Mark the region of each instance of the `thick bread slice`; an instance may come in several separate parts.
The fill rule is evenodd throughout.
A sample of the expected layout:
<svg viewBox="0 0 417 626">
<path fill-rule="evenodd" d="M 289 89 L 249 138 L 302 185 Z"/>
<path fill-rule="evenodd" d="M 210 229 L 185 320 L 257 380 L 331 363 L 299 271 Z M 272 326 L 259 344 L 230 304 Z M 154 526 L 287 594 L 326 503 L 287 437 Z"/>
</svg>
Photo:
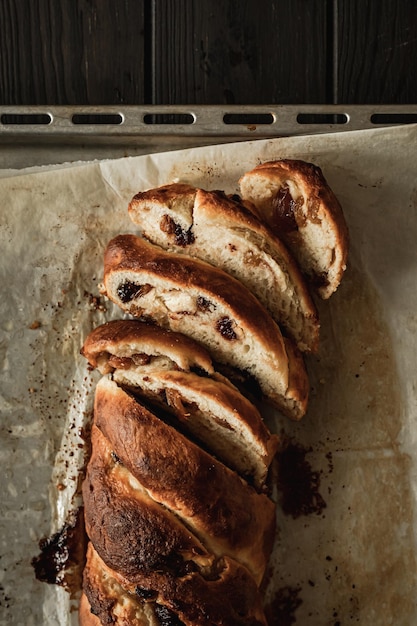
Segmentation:
<svg viewBox="0 0 417 626">
<path fill-rule="evenodd" d="M 217 607 L 218 600 L 211 591 L 211 581 L 221 579 L 226 563 L 230 563 L 233 571 L 240 572 L 246 582 L 250 598 L 256 599 L 258 595 L 256 582 L 248 570 L 232 558 L 213 554 L 181 520 L 167 508 L 156 502 L 121 462 L 101 432 L 93 425 L 92 434 L 92 453 L 83 487 L 86 528 L 89 539 L 97 552 L 108 567 L 118 574 L 117 578 L 128 591 L 138 588 L 156 591 L 168 608 L 177 610 L 180 618 L 195 611 L 198 618 L 197 623 L 210 624 L 206 619 L 212 610 L 219 608 L 227 614 L 233 611 L 233 600 L 229 599 L 224 607 Z M 197 606 L 186 606 L 190 600 Z M 180 610 L 181 604 L 185 599 L 185 606 Z M 226 621 L 218 623 L 235 623 Z"/>
<path fill-rule="evenodd" d="M 131 390 L 150 403 L 167 411 L 178 419 L 178 427 L 191 434 L 199 444 L 205 447 L 225 464 L 236 471 L 260 491 L 266 480 L 269 468 L 278 448 L 279 438 L 268 431 L 257 409 L 241 394 L 229 385 L 193 374 L 176 371 L 153 371 L 117 370 L 112 374 L 115 381 Z"/>
<path fill-rule="evenodd" d="M 149 626 L 240 626 L 266 626 L 266 620 L 262 606 L 261 595 L 245 570 L 228 559 L 218 566 L 218 572 L 210 579 L 206 580 L 195 570 L 179 578 L 172 573 L 156 572 L 152 577 L 138 572 L 133 581 L 107 566 L 90 542 L 87 553 L 87 562 L 84 578 L 84 610 L 91 609 L 100 615 L 101 622 L 81 622 L 81 626 L 93 626 L 110 623 L 119 626 L 127 626 L 120 618 L 135 605 L 143 606 L 143 611 L 139 608 L 139 619 L 145 612 L 150 619 Z M 133 626 L 142 626 L 140 621 Z"/>
<path fill-rule="evenodd" d="M 82 352 L 92 366 L 97 367 L 102 374 L 111 373 L 115 381 L 173 414 L 180 422 L 180 426 L 192 435 L 227 465 L 261 489 L 278 446 L 278 437 L 270 433 L 256 407 L 220 375 L 210 379 L 207 372 L 212 370 L 211 359 L 197 358 L 206 351 L 188 337 L 134 320 L 117 320 L 100 326 L 92 331 L 86 339 Z M 185 366 L 188 370 L 178 369 L 177 362 Z M 202 375 L 194 373 L 195 367 Z M 185 355 L 180 354 L 183 345 Z M 177 352 L 173 355 L 173 344 Z M 177 361 L 170 360 L 172 355 Z"/>
<path fill-rule="evenodd" d="M 198 259 L 179 254 L 172 254 L 134 235 L 120 235 L 112 240 L 107 247 L 104 260 L 104 293 L 125 311 L 136 317 L 150 318 L 160 325 L 190 336 L 209 350 L 215 360 L 239 369 L 257 380 L 264 396 L 290 417 L 300 419 L 305 413 L 308 395 L 308 381 L 306 371 L 301 358 L 290 364 L 294 354 L 293 349 L 288 351 L 278 326 L 251 292 L 238 281 L 223 271 Z M 297 387 L 292 383 L 296 377 Z"/>
<path fill-rule="evenodd" d="M 142 367 L 152 362 L 153 369 L 175 369 L 200 372 L 204 375 L 211 376 L 215 373 L 210 354 L 199 344 L 183 334 L 174 332 L 154 325 L 146 324 L 138 320 L 129 320 L 125 319 L 111 321 L 101 325 L 88 334 L 80 351 L 92 367 L 99 369 L 103 375 L 118 369 L 124 369 L 132 367 Z"/>
<path fill-rule="evenodd" d="M 158 419 L 148 410 L 109 379 L 103 377 L 97 387 L 95 401 L 94 422 L 102 437 L 94 431 L 94 443 L 96 450 L 92 465 L 98 465 L 97 455 L 100 454 L 100 463 L 108 465 L 106 476 L 119 475 L 121 479 L 127 480 L 126 470 L 133 476 L 150 498 L 172 512 L 187 525 L 207 549 L 218 557 L 228 555 L 247 567 L 259 584 L 263 577 L 272 545 L 275 529 L 275 505 L 266 495 L 259 494 L 236 474 L 164 422 Z M 120 466 L 115 467 L 110 454 L 114 450 L 125 471 L 124 477 Z"/>
<path fill-rule="evenodd" d="M 253 203 L 257 211 L 289 248 L 298 262 L 302 270 L 323 299 L 327 299 L 337 289 L 346 268 L 349 242 L 348 230 L 341 206 L 335 195 L 328 185 L 320 168 L 313 164 L 298 160 L 285 159 L 261 164 L 243 175 L 240 180 L 240 192 L 243 199 Z"/>
<path fill-rule="evenodd" d="M 251 290 L 302 351 L 317 351 L 319 336 L 318 314 L 298 267 L 281 240 L 247 208 L 219 191 L 207 191 L 182 184 L 176 183 L 136 194 L 129 205 L 129 214 L 133 222 L 139 226 L 144 236 L 153 243 L 171 251 L 182 252 L 201 259 L 219 267 L 231 274 Z"/>
</svg>

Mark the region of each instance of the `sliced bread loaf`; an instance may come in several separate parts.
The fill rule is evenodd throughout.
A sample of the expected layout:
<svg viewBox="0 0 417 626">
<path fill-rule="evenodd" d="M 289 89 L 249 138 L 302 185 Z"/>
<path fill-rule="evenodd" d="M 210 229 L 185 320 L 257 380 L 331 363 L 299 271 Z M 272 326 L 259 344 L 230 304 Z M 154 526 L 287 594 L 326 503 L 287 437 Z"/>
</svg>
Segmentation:
<svg viewBox="0 0 417 626">
<path fill-rule="evenodd" d="M 264 396 L 288 416 L 299 419 L 305 414 L 308 396 L 308 378 L 303 362 L 289 342 L 284 340 L 278 326 L 253 294 L 241 283 L 222 270 L 200 260 L 180 254 L 172 254 L 134 235 L 119 235 L 109 243 L 105 252 L 103 292 L 123 310 L 136 317 L 150 319 L 162 326 L 184 333 L 203 345 L 211 354 L 215 360 L 236 368 L 257 380 Z"/>
<path fill-rule="evenodd" d="M 82 352 L 92 366 L 97 367 L 102 374 L 110 373 L 115 381 L 153 405 L 161 407 L 177 418 L 177 426 L 187 432 L 226 464 L 252 483 L 259 489 L 264 485 L 270 466 L 278 446 L 278 437 L 270 433 L 256 407 L 222 376 L 215 373 L 209 356 L 201 346 L 184 335 L 135 320 L 116 320 L 95 328 L 85 340 Z"/>
<path fill-rule="evenodd" d="M 96 449 L 92 464 L 93 468 L 106 457 L 107 463 L 112 465 L 111 475 L 134 485 L 133 479 L 138 482 L 137 488 L 145 491 L 151 507 L 156 503 L 172 513 L 192 531 L 207 550 L 218 558 L 225 554 L 247 567 L 259 585 L 263 577 L 275 530 L 275 506 L 267 496 L 259 493 L 231 470 L 171 426 L 159 419 L 141 403 L 137 401 L 112 381 L 104 377 L 97 386 L 95 400 L 94 425 L 101 433 L 95 433 L 93 443 Z M 111 450 L 117 455 L 118 465 L 113 467 L 115 461 L 111 459 Z"/>
<path fill-rule="evenodd" d="M 234 276 L 251 290 L 302 351 L 317 351 L 319 336 L 319 325 L 317 311 L 300 271 L 293 258 L 279 238 L 246 207 L 219 191 L 208 191 L 177 183 L 135 194 L 129 206 L 129 214 L 133 222 L 139 226 L 143 235 L 152 242 L 166 249 L 191 255 L 217 266 Z"/>
</svg>

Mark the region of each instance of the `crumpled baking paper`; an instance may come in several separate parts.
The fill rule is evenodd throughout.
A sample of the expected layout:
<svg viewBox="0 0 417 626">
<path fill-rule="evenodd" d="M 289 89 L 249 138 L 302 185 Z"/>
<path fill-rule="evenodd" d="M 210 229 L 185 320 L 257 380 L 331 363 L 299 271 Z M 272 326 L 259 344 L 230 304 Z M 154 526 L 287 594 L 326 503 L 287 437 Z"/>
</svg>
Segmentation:
<svg viewBox="0 0 417 626">
<path fill-rule="evenodd" d="M 106 161 L 8 176 L 0 180 L 0 412 L 0 453 L 2 472 L 0 507 L 0 624 L 68 626 L 77 624 L 76 601 L 66 590 L 37 581 L 30 560 L 39 553 L 38 540 L 60 529 L 77 501 L 79 473 L 87 455 L 83 429 L 90 419 L 96 374 L 89 372 L 79 351 L 86 334 L 96 325 L 122 314 L 99 296 L 104 246 L 115 234 L 136 231 L 127 214 L 127 204 L 136 191 L 179 180 L 207 188 L 236 192 L 239 175 L 262 161 L 284 157 L 305 159 L 320 166 L 343 207 L 352 238 L 349 265 L 339 290 L 329 301 L 318 303 L 322 326 L 320 354 L 306 359 L 312 385 L 309 411 L 301 423 L 291 423 L 269 412 L 265 419 L 294 445 L 292 451 L 303 450 L 300 463 L 308 470 L 316 488 L 311 509 L 298 512 L 282 503 L 277 506 L 277 535 L 265 597 L 278 623 L 315 626 L 351 624 L 408 626 L 417 623 L 416 597 L 417 377 L 417 126 L 411 126 L 230 144 Z M 282 457 L 280 472 L 291 471 L 290 458 Z"/>
</svg>

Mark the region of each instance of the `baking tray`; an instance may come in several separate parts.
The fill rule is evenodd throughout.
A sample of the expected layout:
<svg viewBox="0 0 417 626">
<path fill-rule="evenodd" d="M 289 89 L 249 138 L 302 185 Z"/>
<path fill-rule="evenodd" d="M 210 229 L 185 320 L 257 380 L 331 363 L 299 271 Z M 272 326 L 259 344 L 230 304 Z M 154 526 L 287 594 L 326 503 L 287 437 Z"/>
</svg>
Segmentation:
<svg viewBox="0 0 417 626">
<path fill-rule="evenodd" d="M 417 105 L 267 105 L 202 105 L 78 106 L 0 106 L 0 169 L 11 169 L 57 163 L 123 157 L 211 144 L 290 136 L 353 131 L 393 125 L 417 122 Z"/>
<path fill-rule="evenodd" d="M 22 168 L 33 165 L 41 165 L 81 160 L 102 159 L 128 155 L 137 155 L 211 144 L 300 135 L 297 146 L 310 155 L 306 146 L 305 135 L 332 133 L 327 140 L 337 146 L 325 156 L 325 163 L 332 164 L 337 161 L 339 136 L 333 134 L 352 130 L 352 137 L 355 141 L 355 132 L 382 126 L 411 123 L 417 121 L 417 107 L 349 107 L 263 107 L 257 107 L 201 107 L 201 117 L 199 107 L 129 107 L 121 109 L 110 107 L 44 107 L 0 108 L 0 163 L 3 168 Z M 386 591 L 387 586 L 382 584 L 378 590 L 372 578 L 372 563 L 367 563 L 361 582 L 356 574 L 352 580 L 344 578 L 343 559 L 337 551 L 337 544 L 333 543 L 333 536 L 324 542 L 320 534 L 320 515 L 309 515 L 317 525 L 312 524 L 310 533 L 305 533 L 306 521 L 301 517 L 295 533 L 292 528 L 292 545 L 312 539 L 314 544 L 322 542 L 320 548 L 325 556 L 323 572 L 326 576 L 318 580 L 308 571 L 303 570 L 304 582 L 303 593 L 317 596 L 322 592 L 324 604 L 328 593 L 332 592 L 333 619 L 325 622 L 334 625 L 339 619 L 337 610 L 341 610 L 339 616 L 359 623 L 359 610 L 354 602 L 362 602 L 366 605 L 364 598 L 373 598 L 377 602 Z M 398 183 L 390 173 L 390 156 L 384 146 L 393 144 L 384 142 L 380 148 L 386 159 L 381 161 L 388 170 L 383 175 L 391 177 L 386 183 L 380 180 L 381 167 L 373 179 L 364 178 L 356 163 L 358 156 L 356 152 L 351 155 L 351 170 L 337 170 L 337 162 L 331 169 L 336 188 L 341 188 L 340 180 L 352 175 L 352 170 L 358 174 L 358 178 L 349 179 L 348 184 L 356 189 L 360 198 L 368 199 L 368 203 L 355 202 L 347 207 L 349 214 L 354 216 L 358 211 L 362 217 L 361 228 L 355 227 L 353 241 L 363 245 L 362 254 L 369 249 L 369 241 L 375 240 L 375 214 L 379 214 L 379 202 L 383 205 L 388 191 L 396 191 Z M 344 489 L 336 490 L 335 481 L 341 482 L 343 476 L 356 481 L 362 489 L 362 475 L 357 467 L 352 468 L 350 456 L 343 450 L 333 457 L 321 451 L 316 452 L 313 447 L 311 459 L 314 468 L 320 467 L 321 491 L 326 494 L 333 490 L 336 495 L 335 501 L 344 500 Z M 2 623 L 25 624 L 35 624 L 29 617 L 28 608 L 35 610 L 40 608 L 25 605 L 22 598 L 5 591 L 11 571 L 0 584 L 0 607 L 2 602 L 5 611 L 15 611 L 16 619 Z M 373 458 L 362 461 L 368 469 L 364 479 L 363 500 L 359 504 L 344 502 L 348 508 L 343 520 L 344 524 L 339 520 L 337 528 L 338 537 L 343 537 L 343 544 L 349 541 L 351 508 L 368 505 L 366 490 L 380 488 L 373 474 Z M 291 617 L 287 623 L 293 623 L 293 614 L 303 609 L 298 608 L 298 568 L 290 569 L 294 576 L 285 581 Z M 404 507 L 404 493 L 396 488 L 395 480 L 390 477 L 389 485 L 394 485 L 394 491 L 384 491 L 385 484 L 381 483 L 380 492 L 388 496 L 381 498 L 381 509 L 385 514 L 390 504 Z M 341 335 L 350 341 L 350 320 L 358 317 L 358 311 L 349 308 L 351 302 L 354 307 L 363 293 L 355 298 L 343 298 L 347 308 L 346 315 L 339 314 L 338 319 L 347 320 Z M 65 309 L 58 300 L 63 296 L 62 277 L 49 285 L 57 291 L 55 295 L 47 290 L 45 296 L 48 302 L 58 302 L 56 308 L 58 317 Z M 13 519 L 13 531 L 18 539 L 21 532 L 28 534 L 27 519 L 22 514 Z M 409 234 L 407 242 L 402 237 L 398 246 L 405 251 L 415 249 L 409 241 L 415 241 L 414 230 L 411 223 L 405 232 Z M 363 381 L 363 369 L 355 370 L 355 376 L 345 382 L 349 399 L 354 396 L 348 392 L 355 388 L 355 381 Z M 405 219 L 408 211 L 398 211 L 398 196 L 394 195 L 394 211 L 388 214 L 397 222 Z M 393 624 L 407 626 L 415 622 L 398 619 L 398 614 L 395 621 L 378 622 L 370 618 L 360 623 L 366 626 L 371 623 Z M 381 560 L 387 549 L 381 528 L 376 536 Z M 349 584 L 348 595 L 338 599 L 337 584 L 340 579 L 343 584 Z M 393 220 L 380 219 L 379 227 L 385 237 L 385 224 L 391 236 Z M 414 580 L 414 566 L 408 569 L 409 560 L 407 564 L 397 563 L 399 571 L 407 571 L 410 578 Z M 391 275 L 394 267 L 402 267 L 399 262 L 389 264 L 384 255 L 385 273 Z M 373 162 L 375 146 L 372 142 L 366 142 L 368 161 Z M 23 191 L 27 193 L 28 205 L 37 192 L 32 186 Z M 390 592 L 392 597 L 401 598 L 400 582 Z M 358 318 L 364 318 L 368 295 L 367 291 Z M 57 271 L 55 255 L 53 264 L 45 264 L 46 271 Z M 25 327 L 24 333 L 32 342 L 34 330 Z M 320 432 L 315 426 L 303 436 L 302 443 L 308 440 L 312 430 Z M 366 213 L 370 198 L 379 200 L 371 205 L 371 214 Z M 58 369 L 55 375 L 60 384 L 61 393 L 66 394 L 66 388 L 62 388 Z M 361 422 L 360 438 L 369 431 Z M 344 372 L 349 369 L 350 360 L 343 359 Z M 13 427 L 17 434 L 21 432 L 22 425 L 18 422 Z M 14 191 L 15 179 L 4 181 Z M 22 220 L 16 219 L 16 232 L 20 232 Z M 45 584 L 42 592 L 47 596 L 52 589 Z M 279 111 L 286 112 L 287 125 L 282 121 L 286 118 L 278 116 Z M 390 461 L 383 456 L 378 461 L 381 466 Z M 33 402 L 37 402 L 37 389 L 30 387 L 33 391 Z M 411 609 L 406 606 L 402 614 L 411 616 Z M 283 526 L 283 536 L 290 536 L 288 528 Z M 370 314 L 371 326 L 380 329 Z M 395 129 L 397 136 L 409 128 Z M 196 115 L 191 124 L 185 115 Z M 361 528 L 366 530 L 366 525 L 362 519 L 357 518 L 360 522 Z M 61 333 L 61 325 L 57 323 L 55 329 L 56 333 Z M 7 467 L 5 477 L 5 487 L 9 489 L 8 482 Z M 338 369 L 328 367 L 328 376 Z M 52 234 L 56 232 L 49 223 L 44 232 L 50 228 Z M 43 188 L 37 188 L 43 202 Z M 399 531 L 406 536 L 403 526 L 399 524 Z M 380 570 L 381 577 L 390 574 L 384 570 Z M 99 315 L 100 311 L 93 308 L 92 315 Z M 86 291 L 83 302 L 85 307 L 88 295 Z M 24 320 L 32 322 L 38 317 L 31 317 Z M 26 385 L 25 379 L 18 377 L 22 385 Z M 352 284 L 345 281 L 345 287 L 351 288 Z M 304 432 L 305 424 L 301 424 L 300 433 Z M 170 158 L 176 160 L 178 155 L 170 154 Z M 384 273 L 378 264 L 378 275 Z M 326 383 L 319 379 L 316 386 Z M 324 624 L 323 620 L 309 623 Z M 269 111 L 273 119 L 265 117 Z M 310 142 L 320 138 L 311 136 Z M 392 252 L 392 245 L 388 245 L 387 250 Z M 10 498 L 14 494 L 11 484 Z M 8 332 L 9 327 L 4 326 L 4 332 Z M 396 580 L 392 574 L 389 581 Z M 312 473 L 312 481 L 315 476 L 315 469 Z M 51 593 L 52 599 L 55 603 L 55 596 Z M 56 345 L 52 339 L 50 346 Z M 42 597 L 39 591 L 39 604 Z M 384 395 L 379 403 L 383 404 Z M 339 358 L 336 352 L 333 358 Z M 295 561 L 298 553 L 294 552 Z M 25 568 L 29 567 L 25 560 Z M 65 249 L 62 254 L 65 258 Z"/>
</svg>

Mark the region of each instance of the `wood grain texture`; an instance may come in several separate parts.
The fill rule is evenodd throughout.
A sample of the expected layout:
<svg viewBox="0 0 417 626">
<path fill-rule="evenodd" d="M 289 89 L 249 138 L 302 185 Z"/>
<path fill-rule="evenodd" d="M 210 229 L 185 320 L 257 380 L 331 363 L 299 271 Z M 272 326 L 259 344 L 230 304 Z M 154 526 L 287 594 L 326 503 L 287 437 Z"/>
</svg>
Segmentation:
<svg viewBox="0 0 417 626">
<path fill-rule="evenodd" d="M 417 103 L 417 3 L 413 0 L 223 0 L 197 0 L 0 0 L 0 105 L 58 104 L 98 105 L 125 104 L 202 104 L 395 103 Z"/>
<path fill-rule="evenodd" d="M 154 0 L 154 35 L 152 46 L 153 101 L 157 103 L 178 104 L 197 103 L 236 104 L 327 102 L 332 61 L 328 38 L 328 3 L 322 0 L 256 0 L 212 0 L 208 2 L 198 2 L 194 0 Z"/>
<path fill-rule="evenodd" d="M 135 0 L 114 1 L 109 0 L 7 0 L 1 0 L 0 8 L 0 104 L 96 104 L 139 103 L 143 101 L 144 87 L 144 4 Z"/>
<path fill-rule="evenodd" d="M 390 104 L 417 103 L 417 2 L 413 0 L 381 0 L 374 2 L 367 0 L 338 0 L 337 37 L 338 44 L 337 73 L 337 94 L 339 102 L 360 104 L 373 103 Z"/>
</svg>

